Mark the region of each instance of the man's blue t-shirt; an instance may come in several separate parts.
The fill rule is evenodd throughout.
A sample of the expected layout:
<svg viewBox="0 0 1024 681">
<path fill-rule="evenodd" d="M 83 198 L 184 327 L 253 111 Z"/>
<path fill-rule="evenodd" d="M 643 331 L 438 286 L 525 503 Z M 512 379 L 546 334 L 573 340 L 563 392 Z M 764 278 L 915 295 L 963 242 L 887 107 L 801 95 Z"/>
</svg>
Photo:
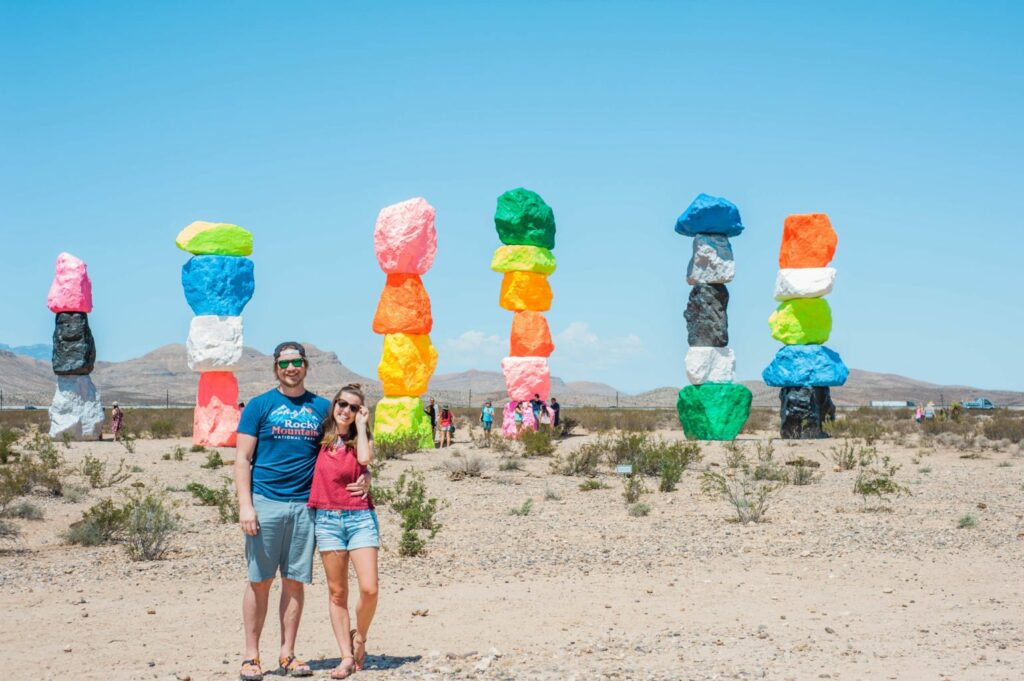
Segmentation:
<svg viewBox="0 0 1024 681">
<path fill-rule="evenodd" d="M 297 398 L 288 397 L 275 388 L 249 401 L 244 408 L 238 428 L 239 433 L 257 437 L 257 444 L 253 457 L 252 480 L 252 492 L 277 501 L 307 501 L 309 494 L 322 432 L 322 423 L 331 407 L 329 401 L 309 391 Z"/>
</svg>

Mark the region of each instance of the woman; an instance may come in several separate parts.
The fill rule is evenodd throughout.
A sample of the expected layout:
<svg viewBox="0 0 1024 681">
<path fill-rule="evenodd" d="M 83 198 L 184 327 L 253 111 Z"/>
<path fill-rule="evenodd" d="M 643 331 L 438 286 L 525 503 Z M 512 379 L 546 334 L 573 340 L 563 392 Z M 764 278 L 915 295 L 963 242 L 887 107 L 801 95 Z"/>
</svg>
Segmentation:
<svg viewBox="0 0 1024 681">
<path fill-rule="evenodd" d="M 490 438 L 494 417 L 494 410 L 491 402 L 487 400 L 482 408 L 480 417 L 485 439 L 489 440 Z"/>
<path fill-rule="evenodd" d="M 114 401 L 112 404 L 111 421 L 112 419 L 112 429 L 115 442 L 119 441 L 123 423 L 123 412 L 119 406 L 118 402 Z"/>
<path fill-rule="evenodd" d="M 455 429 L 455 420 L 454 413 L 450 410 L 448 405 L 444 404 L 439 417 L 439 421 L 441 432 L 441 449 L 452 444 L 452 435 Z"/>
<path fill-rule="evenodd" d="M 514 411 L 514 422 L 517 439 L 522 430 L 524 422 L 523 411 L 523 402 L 517 402 Z"/>
<path fill-rule="evenodd" d="M 330 620 L 342 654 L 339 664 L 330 674 L 330 679 L 344 679 L 364 666 L 368 630 L 377 606 L 379 530 L 378 521 L 370 495 L 360 496 L 349 491 L 347 486 L 366 473 L 373 456 L 372 438 L 368 428 L 369 411 L 359 384 L 348 384 L 335 395 L 323 428 L 324 433 L 314 472 L 308 505 L 315 510 L 315 535 L 328 582 Z M 350 559 L 355 569 L 359 588 L 359 597 L 356 607 L 356 626 L 352 629 L 348 606 L 348 566 Z"/>
</svg>

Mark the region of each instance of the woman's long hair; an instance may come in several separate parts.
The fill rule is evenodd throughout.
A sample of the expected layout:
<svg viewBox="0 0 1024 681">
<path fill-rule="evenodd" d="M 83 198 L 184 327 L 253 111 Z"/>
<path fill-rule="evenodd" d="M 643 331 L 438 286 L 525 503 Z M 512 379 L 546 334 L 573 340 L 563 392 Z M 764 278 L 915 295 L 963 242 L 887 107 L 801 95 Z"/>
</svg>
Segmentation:
<svg viewBox="0 0 1024 681">
<path fill-rule="evenodd" d="M 356 438 L 357 432 L 355 425 L 355 415 L 346 433 L 340 433 L 338 425 L 334 417 L 334 408 L 344 392 L 359 397 L 362 404 L 365 405 L 365 397 L 361 389 L 361 384 L 351 383 L 342 387 L 332 400 L 327 416 L 323 423 L 323 436 L 321 442 L 321 446 L 330 448 L 335 446 L 339 435 L 346 446 L 351 445 Z"/>
</svg>

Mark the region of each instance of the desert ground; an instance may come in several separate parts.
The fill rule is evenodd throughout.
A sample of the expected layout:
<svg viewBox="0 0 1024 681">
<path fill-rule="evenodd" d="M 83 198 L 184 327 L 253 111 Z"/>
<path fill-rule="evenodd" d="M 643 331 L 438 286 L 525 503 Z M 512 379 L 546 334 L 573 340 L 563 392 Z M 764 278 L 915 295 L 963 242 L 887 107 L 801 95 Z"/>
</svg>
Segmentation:
<svg viewBox="0 0 1024 681">
<path fill-rule="evenodd" d="M 1024 678 L 1024 461 L 1019 443 L 965 450 L 912 436 L 873 443 L 901 467 L 895 476 L 912 494 L 864 503 L 852 490 L 857 471 L 836 469 L 828 452 L 842 440 L 773 442 L 777 462 L 803 457 L 820 463 L 816 483 L 778 488 L 763 522 L 740 524 L 731 505 L 701 491 L 702 471 L 726 471 L 727 448 L 721 443 L 700 443 L 702 460 L 691 465 L 673 492 L 659 492 L 657 477 L 646 480 L 648 516 L 632 515 L 623 499 L 624 481 L 604 462 L 595 478 L 608 487 L 583 492 L 584 477 L 552 473 L 552 456 L 520 457 L 475 444 L 479 430 L 460 430 L 453 448 L 412 453 L 383 464 L 376 484 L 392 485 L 402 471 L 422 470 L 429 495 L 440 499 L 439 531 L 420 556 L 400 556 L 400 516 L 378 503 L 384 546 L 380 555 L 380 605 L 370 633 L 368 667 L 354 678 L 373 679 L 1018 679 Z M 190 439 L 138 439 L 134 453 L 111 441 L 56 444 L 71 470 L 87 456 L 134 467 L 130 479 L 71 499 L 35 493 L 27 498 L 44 512 L 42 520 L 12 520 L 22 534 L 0 545 L 0 654 L 6 661 L 3 679 L 234 679 L 243 655 L 240 600 L 244 578 L 241 532 L 183 489 L 192 481 L 216 488 L 231 468 L 203 469 L 208 453 L 188 451 Z M 167 491 L 182 524 L 163 560 L 133 562 L 122 545 L 86 547 L 67 544 L 62 536 L 84 511 L 105 497 L 117 499 L 136 484 Z M 319 565 L 307 596 L 297 650 L 323 679 L 339 659 L 327 616 L 325 583 Z M 265 663 L 277 659 L 276 586 L 261 649 Z M 558 443 L 555 456 L 563 458 L 601 436 L 582 430 Z M 740 436 L 739 447 L 751 457 L 775 435 L 766 430 Z M 664 428 L 650 435 L 672 441 L 682 439 L 680 430 Z M 451 469 L 478 467 L 480 474 L 452 480 Z M 180 462 L 168 455 L 178 446 L 188 452 Z"/>
</svg>

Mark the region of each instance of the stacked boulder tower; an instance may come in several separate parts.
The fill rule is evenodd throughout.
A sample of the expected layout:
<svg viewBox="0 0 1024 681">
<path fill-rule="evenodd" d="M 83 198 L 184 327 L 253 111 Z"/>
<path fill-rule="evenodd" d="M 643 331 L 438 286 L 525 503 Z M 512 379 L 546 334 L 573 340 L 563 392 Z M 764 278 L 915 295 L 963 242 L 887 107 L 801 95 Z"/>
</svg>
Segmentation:
<svg viewBox="0 0 1024 681">
<path fill-rule="evenodd" d="M 803 439 L 827 437 L 822 427 L 824 421 L 834 418 L 835 408 L 830 396 L 830 387 L 844 385 L 849 371 L 838 354 L 823 345 L 831 334 L 832 320 L 830 306 L 824 297 L 831 292 L 837 271 L 828 266 L 834 255 L 838 239 L 826 213 L 789 215 L 785 220 L 774 297 L 780 303 L 768 320 L 772 337 L 785 344 L 761 375 L 767 385 L 780 388 L 781 436 L 785 439 Z"/>
<path fill-rule="evenodd" d="M 744 229 L 737 206 L 722 198 L 700 193 L 677 220 L 675 230 L 678 234 L 693 238 L 693 252 L 687 270 L 687 281 L 691 288 L 684 316 L 687 327 L 688 349 L 685 360 L 687 376 L 690 384 L 680 391 L 677 403 L 678 415 L 687 438 L 697 440 L 734 440 L 749 417 L 752 395 L 746 386 L 735 383 L 735 354 L 729 346 L 727 307 L 730 295 L 725 285 L 734 279 L 735 266 L 730 238 L 740 235 Z"/>
<path fill-rule="evenodd" d="M 434 443 L 430 420 L 424 409 L 421 397 L 426 392 L 438 360 L 438 354 L 429 337 L 432 326 L 431 303 L 420 277 L 432 267 L 436 252 L 435 210 L 424 198 L 415 198 L 383 208 L 379 213 L 374 230 L 374 248 L 379 265 L 387 277 L 372 323 L 373 332 L 384 335 L 383 353 L 378 366 L 378 376 L 382 383 L 384 396 L 376 405 L 374 420 L 374 438 L 379 441 L 413 437 L 421 448 L 434 448 Z"/>
<path fill-rule="evenodd" d="M 523 188 L 515 188 L 498 196 L 495 217 L 496 230 L 503 245 L 496 250 L 491 263 L 491 270 L 504 274 L 499 297 L 501 307 L 514 313 L 511 331 L 509 355 L 501 362 L 509 399 L 503 410 L 502 433 L 505 438 L 516 436 L 515 411 L 516 403 L 531 400 L 537 394 L 546 404 L 550 395 L 550 372 L 547 361 L 554 349 L 549 327 L 543 312 L 550 310 L 553 294 L 547 278 L 556 268 L 554 254 L 556 226 L 553 211 L 537 193 Z M 537 429 L 532 409 L 522 409 L 523 427 Z"/>
<path fill-rule="evenodd" d="M 90 377 L 96 358 L 95 342 L 89 326 L 88 315 L 93 309 L 91 283 L 85 263 L 71 254 L 61 252 L 56 261 L 55 276 L 48 293 L 48 307 L 56 316 L 53 336 L 52 367 L 57 379 L 57 387 L 49 409 L 50 437 L 55 437 L 68 433 L 75 437 L 97 437 L 101 436 L 104 413 L 98 392 Z"/>
<path fill-rule="evenodd" d="M 187 342 L 187 359 L 190 370 L 200 373 L 193 424 L 193 442 L 205 446 L 234 446 L 240 415 L 238 382 L 231 368 L 241 359 L 243 348 L 242 311 L 254 293 L 254 264 L 247 256 L 252 253 L 252 234 L 239 225 L 198 221 L 190 224 L 177 235 L 176 245 L 193 256 L 182 266 L 181 281 L 187 302 L 195 315 L 191 322 Z"/>
</svg>

